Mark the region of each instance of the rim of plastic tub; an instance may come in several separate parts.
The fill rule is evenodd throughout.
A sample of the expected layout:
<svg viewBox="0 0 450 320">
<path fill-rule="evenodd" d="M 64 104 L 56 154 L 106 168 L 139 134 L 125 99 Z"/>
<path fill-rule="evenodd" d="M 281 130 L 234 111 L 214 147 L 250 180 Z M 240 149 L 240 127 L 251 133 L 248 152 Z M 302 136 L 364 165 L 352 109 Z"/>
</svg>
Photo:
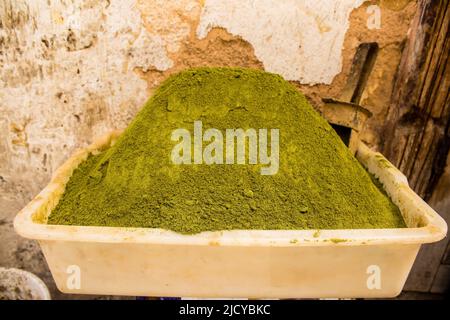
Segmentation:
<svg viewBox="0 0 450 320">
<path fill-rule="evenodd" d="M 27 271 L 15 268 L 8 268 L 0 267 L 0 275 L 4 273 L 11 275 L 19 279 L 26 279 L 25 283 L 20 284 L 25 288 L 25 287 L 29 289 L 30 299 L 37 300 L 51 300 L 51 296 L 47 287 L 43 281 L 38 277 L 32 273 Z M 8 284 L 5 285 L 5 289 Z"/>
<path fill-rule="evenodd" d="M 241 246 L 321 246 L 338 245 L 342 246 L 363 245 L 398 244 L 429 243 L 439 241 L 447 235 L 447 223 L 438 214 L 409 187 L 406 177 L 382 155 L 369 149 L 364 143 L 359 142 L 356 155 L 359 161 L 374 175 L 379 179 L 388 195 L 399 208 L 408 227 L 404 228 L 378 229 L 268 230 L 245 230 L 211 231 L 190 235 L 185 235 L 167 230 L 151 228 L 102 227 L 86 226 L 47 225 L 46 220 L 51 211 L 57 204 L 74 169 L 87 158 L 90 153 L 95 154 L 112 146 L 122 131 L 114 131 L 102 137 L 86 148 L 78 151 L 63 164 L 55 173 L 50 182 L 28 205 L 18 213 L 14 220 L 14 227 L 17 233 L 24 237 L 40 240 L 50 240 L 88 242 L 121 243 L 148 243 L 194 245 Z"/>
</svg>

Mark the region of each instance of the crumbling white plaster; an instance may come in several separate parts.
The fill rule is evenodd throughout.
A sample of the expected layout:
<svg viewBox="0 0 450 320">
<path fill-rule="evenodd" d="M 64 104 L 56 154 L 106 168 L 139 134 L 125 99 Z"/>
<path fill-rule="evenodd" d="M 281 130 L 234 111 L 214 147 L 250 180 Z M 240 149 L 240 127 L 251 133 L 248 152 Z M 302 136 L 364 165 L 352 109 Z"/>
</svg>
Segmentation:
<svg viewBox="0 0 450 320">
<path fill-rule="evenodd" d="M 360 6 L 365 0 L 344 0 L 340 1 L 328 0 L 286 0 L 282 1 L 272 0 L 231 0 L 227 1 L 215 0 L 206 0 L 197 30 L 198 38 L 204 38 L 213 27 L 222 27 L 232 34 L 240 36 L 254 46 L 255 54 L 262 62 L 267 71 L 278 73 L 290 80 L 295 80 L 305 84 L 314 84 L 319 83 L 330 84 L 334 77 L 342 70 L 342 59 L 341 54 L 345 34 L 349 26 L 349 16 L 352 10 Z"/>
<path fill-rule="evenodd" d="M 156 36 L 150 35 L 144 27 L 134 0 L 109 1 L 50 1 L 14 1 L 10 3 L 6 0 L 0 3 L 0 17 L 4 26 L 0 31 L 2 46 L 0 77 L 0 186 L 13 192 L 22 193 L 27 197 L 39 191 L 52 173 L 75 148 L 90 142 L 97 136 L 118 127 L 124 127 L 148 97 L 147 84 L 133 69 L 139 67 L 145 70 L 152 68 L 166 70 L 173 63 L 167 56 L 165 48 Z"/>
<path fill-rule="evenodd" d="M 178 51 L 182 42 L 189 37 L 191 30 L 191 24 L 198 22 L 201 5 L 201 1 L 197 0 L 179 0 L 175 1 L 159 0 L 137 0 L 137 7 L 141 13 L 143 19 L 143 23 L 151 34 L 156 35 L 160 38 L 164 46 L 169 53 L 174 53 Z"/>
</svg>

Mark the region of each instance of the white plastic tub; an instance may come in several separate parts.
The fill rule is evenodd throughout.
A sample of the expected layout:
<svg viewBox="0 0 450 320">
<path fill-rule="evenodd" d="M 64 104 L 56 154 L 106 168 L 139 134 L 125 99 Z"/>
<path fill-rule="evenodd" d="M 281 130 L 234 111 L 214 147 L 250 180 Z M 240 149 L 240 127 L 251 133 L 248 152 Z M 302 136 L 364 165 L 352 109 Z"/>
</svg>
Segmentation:
<svg viewBox="0 0 450 320">
<path fill-rule="evenodd" d="M 401 229 L 315 230 L 283 231 L 238 231 L 206 232 L 195 235 L 183 235 L 159 229 L 46 225 L 46 219 L 59 200 L 73 171 L 88 155 L 113 144 L 119 133 L 115 132 L 101 139 L 84 150 L 79 151 L 57 170 L 48 186 L 17 215 L 14 222 L 15 229 L 22 236 L 38 240 L 59 289 L 67 293 L 111 294 L 149 296 L 232 297 L 267 298 L 370 297 L 392 297 L 398 295 L 401 291 L 421 244 L 438 241 L 445 237 L 447 230 L 446 222 L 409 188 L 406 178 L 380 154 L 372 151 L 360 142 L 357 151 L 357 157 L 369 171 L 379 178 L 388 194 L 400 209 L 409 228 Z"/>
</svg>

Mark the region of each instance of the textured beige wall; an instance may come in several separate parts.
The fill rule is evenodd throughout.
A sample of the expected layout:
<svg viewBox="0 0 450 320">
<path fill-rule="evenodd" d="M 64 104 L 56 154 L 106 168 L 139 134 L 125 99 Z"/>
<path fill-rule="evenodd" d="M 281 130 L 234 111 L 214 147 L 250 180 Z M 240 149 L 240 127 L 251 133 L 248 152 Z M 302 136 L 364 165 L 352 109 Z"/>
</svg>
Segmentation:
<svg viewBox="0 0 450 320">
<path fill-rule="evenodd" d="M 416 3 L 408 1 L 370 1 L 356 0 L 330 1 L 287 0 L 282 2 L 271 0 L 252 1 L 248 0 L 219 1 L 182 0 L 178 1 L 150 0 L 73 1 L 53 0 L 0 0 L 0 193 L 2 197 L 28 200 L 44 186 L 51 174 L 76 147 L 85 145 L 104 132 L 126 126 L 157 85 L 170 74 L 188 67 L 208 65 L 255 67 L 279 73 L 305 91 L 315 104 L 320 105 L 320 97 L 338 97 L 345 83 L 355 50 L 361 42 L 379 42 L 380 52 L 362 101 L 375 115 L 364 134 L 365 140 L 376 146 L 379 127 L 383 120 L 402 46 Z M 367 28 L 368 6 L 374 4 L 381 8 L 381 30 Z"/>
</svg>

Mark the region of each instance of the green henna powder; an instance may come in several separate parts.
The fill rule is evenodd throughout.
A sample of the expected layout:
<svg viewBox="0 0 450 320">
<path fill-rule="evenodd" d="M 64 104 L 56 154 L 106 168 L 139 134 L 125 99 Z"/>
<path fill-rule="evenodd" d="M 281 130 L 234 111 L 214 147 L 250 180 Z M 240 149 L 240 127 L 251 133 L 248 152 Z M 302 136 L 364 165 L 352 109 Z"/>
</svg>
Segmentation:
<svg viewBox="0 0 450 320">
<path fill-rule="evenodd" d="M 292 85 L 277 75 L 255 70 L 232 68 L 202 68 L 185 71 L 172 76 L 162 84 L 113 146 L 99 154 L 91 156 L 75 170 L 60 201 L 49 217 L 48 224 L 161 228 L 187 234 L 206 231 L 240 229 L 289 230 L 297 229 L 386 228 L 406 227 L 398 209 L 351 154 L 328 123 L 314 110 L 303 95 Z M 229 128 L 279 128 L 279 171 L 273 175 L 260 175 L 261 165 L 223 164 L 174 165 L 171 160 L 171 152 L 176 142 L 171 140 L 171 131 L 184 127 L 192 132 L 196 120 L 202 121 L 204 130 L 215 127 L 223 132 Z"/>
</svg>

